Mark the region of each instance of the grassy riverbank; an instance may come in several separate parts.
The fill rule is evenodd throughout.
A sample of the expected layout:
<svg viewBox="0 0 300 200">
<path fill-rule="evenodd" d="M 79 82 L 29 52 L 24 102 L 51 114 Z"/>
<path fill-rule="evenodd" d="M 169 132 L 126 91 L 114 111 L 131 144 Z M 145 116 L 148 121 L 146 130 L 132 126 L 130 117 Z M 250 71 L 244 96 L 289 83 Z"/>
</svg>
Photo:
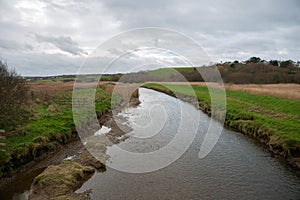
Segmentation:
<svg viewBox="0 0 300 200">
<path fill-rule="evenodd" d="M 33 92 L 31 114 L 27 123 L 5 133 L 7 137 L 0 139 L 2 144 L 0 154 L 0 177 L 3 176 L 8 175 L 15 169 L 48 151 L 54 150 L 58 147 L 56 146 L 67 143 L 73 136 L 76 136 L 76 132 L 72 112 L 72 92 L 70 91 L 62 91 L 45 93 L 46 91 Z M 100 88 L 97 88 L 95 106 L 96 111 L 99 116 L 110 111 L 111 103 L 111 95 Z"/>
<path fill-rule="evenodd" d="M 256 138 L 261 142 L 267 145 L 272 152 L 285 158 L 299 168 L 300 168 L 300 130 L 300 101 L 255 94 L 251 94 L 244 92 L 226 90 L 227 104 L 227 111 L 225 121 L 225 125 L 238 131 Z M 188 89 L 188 86 L 167 84 L 162 85 L 160 84 L 150 83 L 145 85 L 145 87 L 154 89 L 172 95 L 175 93 L 179 93 L 187 96 L 191 95 Z M 200 108 L 206 113 L 210 113 L 210 96 L 207 87 L 201 86 L 192 86 L 198 99 Z"/>
</svg>

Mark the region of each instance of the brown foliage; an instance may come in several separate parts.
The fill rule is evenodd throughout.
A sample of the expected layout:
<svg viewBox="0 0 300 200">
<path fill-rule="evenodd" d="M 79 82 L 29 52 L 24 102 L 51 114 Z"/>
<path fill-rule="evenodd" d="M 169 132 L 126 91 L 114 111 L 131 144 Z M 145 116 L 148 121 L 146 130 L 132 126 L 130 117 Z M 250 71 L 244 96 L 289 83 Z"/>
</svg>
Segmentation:
<svg viewBox="0 0 300 200">
<path fill-rule="evenodd" d="M 285 83 L 300 83 L 300 69 L 291 65 L 286 66 L 288 67 L 282 67 L 274 66 L 270 64 L 262 63 L 251 63 L 243 64 L 231 64 L 230 65 L 226 64 L 222 65 L 222 69 L 220 71 L 223 81 L 227 83 L 244 84 L 264 84 Z"/>
<path fill-rule="evenodd" d="M 24 107 L 29 100 L 29 90 L 25 80 L 21 77 L 13 70 L 9 70 L 6 64 L 0 61 L 0 96 L 1 94 L 0 102 L 0 128 L 10 127 L 18 124 L 24 119 L 25 115 Z"/>
</svg>

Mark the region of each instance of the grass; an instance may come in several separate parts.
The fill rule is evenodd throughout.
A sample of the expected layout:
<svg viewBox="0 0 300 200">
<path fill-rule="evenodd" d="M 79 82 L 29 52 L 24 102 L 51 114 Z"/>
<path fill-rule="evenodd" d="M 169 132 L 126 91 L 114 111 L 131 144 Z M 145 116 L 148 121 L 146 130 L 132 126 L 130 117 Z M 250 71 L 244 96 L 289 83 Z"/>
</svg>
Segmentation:
<svg viewBox="0 0 300 200">
<path fill-rule="evenodd" d="M 253 84 L 240 85 L 236 84 L 226 84 L 226 89 L 230 90 L 239 91 L 256 94 L 260 94 L 265 95 L 278 97 L 285 98 L 293 100 L 300 100 L 300 85 L 298 84 L 267 84 L 263 85 Z"/>
<path fill-rule="evenodd" d="M 147 74 L 148 74 L 154 77 L 159 78 L 163 78 L 168 77 L 177 72 L 174 69 L 170 68 L 161 68 L 163 69 L 152 70 L 147 72 Z"/>
<path fill-rule="evenodd" d="M 293 100 L 300 100 L 300 85 L 298 84 L 237 84 L 225 83 L 225 89 L 227 90 L 244 92 L 254 94 L 258 94 L 262 95 L 271 96 Z M 171 84 L 180 84 L 178 85 L 190 84 L 196 86 L 207 86 L 215 88 L 220 88 L 220 84 L 212 82 L 207 83 L 203 82 L 190 82 L 192 83 L 184 82 L 169 82 Z M 167 85 L 168 82 L 160 82 L 162 83 L 166 83 Z"/>
<path fill-rule="evenodd" d="M 194 69 L 195 68 L 187 67 L 178 67 L 174 68 L 162 68 L 154 70 L 149 71 L 147 72 L 148 74 L 153 76 L 157 78 L 159 78 L 163 80 L 168 77 L 172 77 L 173 75 L 177 75 L 179 71 L 180 72 L 181 72 L 185 71 L 183 72 L 192 71 L 193 73 Z"/>
<path fill-rule="evenodd" d="M 176 70 L 180 72 L 181 71 L 193 71 L 196 69 L 193 67 L 176 67 L 172 69 Z"/>
<path fill-rule="evenodd" d="M 247 92 L 234 91 L 226 90 L 227 105 L 227 109 L 225 121 L 226 125 L 239 131 L 257 138 L 261 141 L 269 145 L 270 149 L 277 153 L 281 154 L 286 157 L 295 157 L 299 156 L 300 144 L 300 101 L 263 95 L 246 93 Z M 158 84 L 150 83 L 145 85 L 146 87 L 155 89 L 169 93 L 180 93 L 188 96 L 191 95 L 187 85 Z M 211 103 L 208 88 L 204 86 L 192 86 L 199 101 L 200 108 L 209 108 Z"/>
<path fill-rule="evenodd" d="M 29 121 L 26 125 L 19 127 L 14 131 L 18 134 L 7 137 L 0 142 L 5 144 L 0 152 L 0 176 L 11 173 L 10 172 L 14 169 L 32 160 L 43 153 L 50 150 L 55 149 L 58 144 L 63 144 L 67 142 L 75 132 L 75 125 L 73 120 L 72 105 L 72 91 L 60 92 L 54 93 L 45 101 L 41 102 L 39 98 L 35 98 L 34 113 Z M 111 106 L 111 95 L 100 88 L 97 87 L 95 105 L 96 114 L 100 116 L 100 115 L 109 111 Z M 81 91 L 87 90 L 85 88 Z"/>
</svg>

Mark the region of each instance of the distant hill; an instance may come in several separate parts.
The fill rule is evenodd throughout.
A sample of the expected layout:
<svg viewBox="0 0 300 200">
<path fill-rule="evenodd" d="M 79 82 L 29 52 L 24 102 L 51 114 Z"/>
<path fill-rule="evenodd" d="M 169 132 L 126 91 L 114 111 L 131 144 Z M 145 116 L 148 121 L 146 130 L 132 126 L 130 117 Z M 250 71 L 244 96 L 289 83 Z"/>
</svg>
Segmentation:
<svg viewBox="0 0 300 200">
<path fill-rule="evenodd" d="M 127 74 L 107 74 L 101 75 L 101 81 L 110 81 L 133 82 L 139 83 L 148 81 L 178 82 L 188 81 L 193 82 L 203 82 L 204 80 L 200 74 L 204 75 L 209 78 L 208 82 L 216 82 L 218 81 L 217 77 L 210 76 L 213 69 L 217 67 L 220 72 L 222 79 L 225 83 L 246 84 L 255 84 L 290 83 L 295 83 L 300 84 L 300 62 L 294 62 L 290 60 L 282 61 L 273 60 L 269 61 L 262 60 L 257 57 L 253 57 L 245 61 L 241 62 L 237 61 L 232 62 L 218 63 L 212 66 L 198 67 L 167 68 L 163 68 L 149 71 L 143 71 Z M 73 81 L 76 79 L 76 75 L 63 75 L 61 76 L 37 77 L 24 77 L 29 81 L 51 81 L 55 82 L 60 81 L 64 82 Z M 96 74 L 89 74 L 85 75 L 81 75 L 80 81 L 89 82 L 97 81 L 100 76 Z"/>
<path fill-rule="evenodd" d="M 140 72 L 128 74 L 121 78 L 121 81 L 126 82 L 134 82 L 157 81 L 162 81 L 167 82 L 171 81 L 178 82 L 185 81 L 196 82 L 200 82 L 204 81 L 200 74 L 210 74 L 213 68 L 216 67 L 220 71 L 222 79 L 225 83 L 246 84 L 261 84 L 284 83 L 295 83 L 300 84 L 300 71 L 299 62 L 296 63 L 290 60 L 286 61 L 263 61 L 256 57 L 253 57 L 248 60 L 243 62 L 234 61 L 234 62 L 219 63 L 213 66 L 190 68 L 165 68 L 149 71 Z M 218 81 L 217 77 L 209 76 L 210 82 L 214 82 Z"/>
</svg>

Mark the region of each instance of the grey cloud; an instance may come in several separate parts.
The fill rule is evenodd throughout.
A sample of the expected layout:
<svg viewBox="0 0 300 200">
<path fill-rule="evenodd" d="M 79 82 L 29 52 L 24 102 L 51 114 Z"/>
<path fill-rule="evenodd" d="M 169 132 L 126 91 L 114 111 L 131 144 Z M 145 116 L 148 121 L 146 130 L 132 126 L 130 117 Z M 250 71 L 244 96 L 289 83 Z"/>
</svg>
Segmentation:
<svg viewBox="0 0 300 200">
<path fill-rule="evenodd" d="M 178 28 L 182 30 L 206 31 L 210 32 L 218 30 L 246 31 L 253 30 L 264 30 L 277 27 L 278 26 L 287 26 L 300 23 L 299 8 L 299 1 L 293 1 L 268 0 L 264 1 L 257 0 L 249 1 L 242 1 L 238 0 L 226 1 L 221 0 L 213 1 L 206 1 L 192 0 L 182 1 L 178 0 L 156 1 L 139 1 L 137 2 L 129 0 L 122 1 L 116 0 L 104 1 L 104 2 L 118 19 L 122 20 L 126 26 L 131 28 L 135 27 L 152 26 L 166 26 L 170 28 Z"/>
<path fill-rule="evenodd" d="M 33 50 L 33 46 L 29 44 L 22 44 L 12 40 L 1 40 L 0 38 L 0 48 L 2 48 L 8 50 Z"/>
<path fill-rule="evenodd" d="M 45 36 L 37 34 L 35 34 L 35 36 L 38 42 L 45 42 L 53 44 L 55 46 L 61 50 L 68 53 L 75 55 L 79 55 L 86 54 L 82 49 L 78 47 L 78 43 L 74 42 L 71 37 L 61 36 L 57 37 L 49 36 Z"/>
<path fill-rule="evenodd" d="M 25 76 L 45 76 L 63 74 L 76 74 L 76 73 L 84 59 L 83 57 L 72 57 L 61 54 L 57 54 L 35 53 L 24 53 L 20 54 L 13 52 L 5 52 L 0 55 L 0 59 L 8 63 L 8 66 L 13 67 L 18 66 L 17 71 Z"/>
<path fill-rule="evenodd" d="M 204 47 L 214 62 L 236 59 L 245 60 L 252 56 L 258 56 L 264 59 L 287 59 L 300 60 L 300 15 L 299 11 L 300 5 L 300 0 L 258 0 L 246 1 L 234 0 L 230 1 L 218 0 L 209 1 L 195 0 L 159 0 L 145 1 L 119 0 L 99 1 L 91 0 L 83 1 L 75 0 L 61 1 L 49 0 L 29 1 L 27 5 L 25 0 L 21 1 L 13 0 L 1 0 L 0 5 L 0 25 L 1 29 L 0 40 L 0 58 L 10 63 L 19 71 L 25 74 L 38 72 L 44 75 L 58 73 L 67 73 L 74 72 L 66 66 L 79 66 L 86 55 L 85 51 L 90 52 L 99 45 L 111 37 L 123 31 L 127 31 L 134 28 L 151 27 L 157 27 L 168 28 L 179 31 L 191 37 Z M 113 49 L 106 55 L 108 59 L 123 53 L 121 49 Z M 49 47 L 53 46 L 69 54 L 54 54 Z M 189 48 L 175 39 L 169 38 L 173 43 L 177 43 L 178 48 Z M 138 42 L 135 37 L 132 42 Z M 65 63 L 56 63 L 57 60 Z M 32 33 L 36 33 L 32 38 Z M 61 68 L 56 66 L 65 66 Z"/>
<path fill-rule="evenodd" d="M 110 9 L 114 17 L 122 21 L 123 28 L 149 27 L 150 26 L 172 28 L 170 29 L 178 30 L 192 37 L 204 47 L 215 61 L 227 59 L 247 59 L 247 56 L 260 56 L 266 59 L 292 59 L 299 60 L 299 50 L 300 36 L 299 32 L 300 26 L 300 15 L 299 11 L 300 5 L 299 1 L 295 0 L 289 0 L 285 1 L 277 0 L 273 0 L 259 1 L 261 0 L 245 1 L 234 0 L 232 1 L 224 1 L 220 0 L 212 1 L 186 0 L 188 1 L 173 0 L 159 1 L 139 1 L 138 3 L 128 0 L 122 1 L 114 0 L 104 1 L 105 5 Z M 283 56 L 275 49 L 284 49 L 288 50 L 289 54 Z M 206 37 L 199 37 L 199 33 Z M 243 54 L 240 52 L 248 52 Z"/>
</svg>

